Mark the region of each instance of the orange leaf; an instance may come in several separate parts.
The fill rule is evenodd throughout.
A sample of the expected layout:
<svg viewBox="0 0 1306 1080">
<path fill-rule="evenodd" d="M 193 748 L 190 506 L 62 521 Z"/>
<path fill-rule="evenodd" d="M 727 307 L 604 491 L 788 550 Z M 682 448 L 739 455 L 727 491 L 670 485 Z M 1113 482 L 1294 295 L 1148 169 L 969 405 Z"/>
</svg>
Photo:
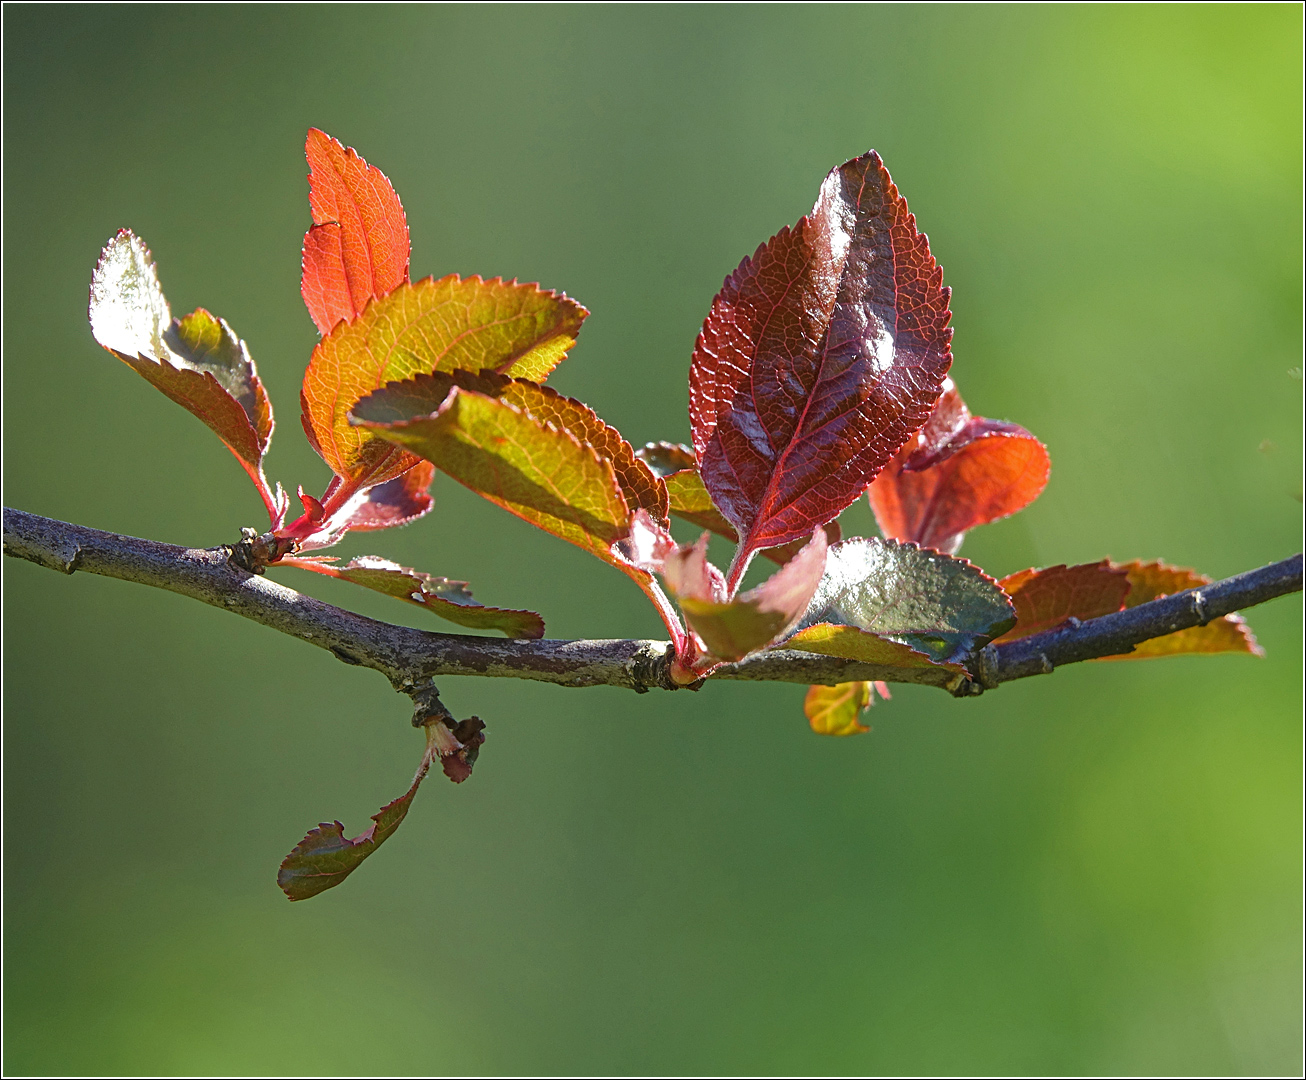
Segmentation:
<svg viewBox="0 0 1306 1080">
<path fill-rule="evenodd" d="M 1060 626 L 1072 617 L 1084 620 L 1119 611 L 1124 605 L 1131 586 L 1127 573 L 1106 560 L 1068 567 L 1064 564 L 1043 569 L 1031 568 L 1011 575 L 998 583 L 1011 598 L 1017 614 L 1017 624 L 1009 631 L 995 640 L 995 644 L 1008 642 Z"/>
<path fill-rule="evenodd" d="M 353 320 L 374 297 L 383 296 L 408 278 L 410 242 L 404 211 L 395 190 L 381 171 L 319 129 L 309 129 L 305 150 L 310 169 L 310 206 L 314 224 L 306 234 L 303 247 L 301 293 L 320 334 L 327 334 L 340 320 Z"/>
<path fill-rule="evenodd" d="M 945 391 L 925 427 L 905 445 L 868 488 L 868 498 L 884 537 L 907 540 L 950 554 L 958 549 L 965 531 L 1013 514 L 1031 503 L 1045 488 L 1050 466 L 1046 448 L 1023 428 L 1005 422 L 971 417 L 950 378 L 945 381 Z"/>
</svg>

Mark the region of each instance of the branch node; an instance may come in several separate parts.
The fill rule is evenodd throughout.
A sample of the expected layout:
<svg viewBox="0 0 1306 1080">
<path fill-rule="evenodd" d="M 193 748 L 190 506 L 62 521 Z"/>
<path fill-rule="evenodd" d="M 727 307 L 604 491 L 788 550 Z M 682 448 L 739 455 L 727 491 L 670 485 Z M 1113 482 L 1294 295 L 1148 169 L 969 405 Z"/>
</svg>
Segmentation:
<svg viewBox="0 0 1306 1080">
<path fill-rule="evenodd" d="M 1045 653 L 1039 653 L 1038 657 L 1040 662 L 1041 674 L 1051 674 L 1054 670 L 1054 664 Z"/>
<path fill-rule="evenodd" d="M 1199 625 L 1204 626 L 1210 622 L 1210 616 L 1208 613 L 1206 599 L 1201 590 L 1194 590 L 1191 594 L 1191 599 L 1194 612 L 1199 620 Z"/>
<path fill-rule="evenodd" d="M 414 708 L 412 723 L 414 727 L 423 727 L 435 721 L 445 721 L 450 727 L 456 724 L 454 717 L 441 700 L 434 680 L 428 680 L 425 684 L 407 691 L 413 700 Z"/>
</svg>

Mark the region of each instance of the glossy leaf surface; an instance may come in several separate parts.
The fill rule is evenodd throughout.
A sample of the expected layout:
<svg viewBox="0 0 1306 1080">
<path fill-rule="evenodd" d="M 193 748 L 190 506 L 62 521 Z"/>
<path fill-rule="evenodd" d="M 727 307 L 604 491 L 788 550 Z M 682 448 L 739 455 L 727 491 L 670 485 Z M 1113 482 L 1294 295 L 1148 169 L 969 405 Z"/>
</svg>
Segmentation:
<svg viewBox="0 0 1306 1080">
<path fill-rule="evenodd" d="M 536 612 L 487 607 L 474 600 L 467 583 L 431 575 L 405 567 L 377 556 L 359 556 L 342 566 L 333 565 L 336 560 L 328 558 L 284 558 L 277 565 L 291 566 L 347 581 L 422 607 L 446 620 L 468 628 L 500 630 L 511 638 L 541 638 L 544 632 L 544 622 Z"/>
<path fill-rule="evenodd" d="M 150 252 L 142 241 L 128 230 L 121 230 L 105 247 L 95 270 L 90 290 L 89 318 L 95 339 L 180 405 L 204 422 L 230 449 L 258 484 L 261 480 L 261 461 L 272 436 L 273 420 L 270 404 L 246 345 L 225 322 L 201 308 L 182 319 L 173 321 Z"/>
<path fill-rule="evenodd" d="M 1024 570 L 1003 579 L 999 584 L 1010 597 L 1017 613 L 1017 624 L 996 640 L 1000 643 L 1015 640 L 1062 625 L 1071 617 L 1085 620 L 1118 611 L 1123 607 L 1131 586 L 1126 571 L 1112 565 L 1108 559 L 1097 563 Z"/>
<path fill-rule="evenodd" d="M 416 460 L 367 430 L 350 427 L 347 413 L 363 397 L 388 383 L 436 372 L 493 370 L 538 381 L 547 375 L 573 344 L 587 310 L 565 297 L 528 284 L 452 276 L 403 284 L 373 303 L 351 323 L 341 323 L 317 345 L 304 378 L 302 396 L 304 424 L 316 449 L 336 474 L 354 483 L 377 484 L 401 474 Z"/>
<path fill-rule="evenodd" d="M 868 498 L 882 534 L 888 538 L 909 541 L 950 554 L 956 552 L 966 531 L 1013 514 L 1031 503 L 1045 488 L 1051 466 L 1045 446 L 1023 428 L 1006 422 L 972 417 L 949 378 L 944 393 L 926 425 L 903 448 L 868 487 Z"/>
<path fill-rule="evenodd" d="M 699 469 L 716 506 L 741 536 L 742 566 L 751 552 L 791 541 L 837 517 L 930 415 L 951 362 L 948 295 L 929 245 L 874 151 L 830 172 L 812 212 L 792 229 L 784 229 L 739 265 L 716 297 L 695 347 L 690 374 L 690 417 Z"/>
<path fill-rule="evenodd" d="M 345 838 L 343 825 L 338 821 L 321 823 L 309 832 L 281 863 L 277 878 L 278 885 L 291 901 L 306 899 L 338 885 L 395 832 L 403 821 L 434 756 L 433 749 L 429 747 L 407 793 L 385 806 L 372 817 L 373 824 L 358 836 L 351 839 Z"/>
<path fill-rule="evenodd" d="M 665 559 L 664 578 L 690 625 L 714 657 L 732 662 L 768 646 L 789 632 L 803 616 L 823 575 L 827 546 L 824 530 L 817 528 L 804 548 L 758 587 L 730 599 L 723 576 L 706 559 L 706 534 L 694 545 L 679 548 Z"/>
<path fill-rule="evenodd" d="M 853 538 L 830 547 L 824 575 L 801 626 L 829 623 L 853 626 L 909 645 L 939 661 L 960 660 L 1010 628 L 1016 620 L 1013 606 L 996 582 L 970 563 L 916 545 L 876 539 Z"/>
<path fill-rule="evenodd" d="M 305 236 L 302 257 L 301 295 L 320 333 L 326 335 L 340 320 L 351 320 L 361 313 L 372 298 L 385 295 L 409 277 L 410 239 L 405 215 L 397 193 L 383 173 L 321 130 L 309 129 L 305 149 L 309 166 L 310 202 L 313 225 Z"/>
<path fill-rule="evenodd" d="M 1141 643 L 1130 653 L 1100 659 L 1107 660 L 1128 660 L 1191 653 L 1237 652 L 1263 656 L 1264 651 L 1241 616 L 1232 614 L 1212 621 L 1205 626 L 1194 627 Z M 1124 606 L 1128 608 L 1162 597 L 1211 583 L 1212 579 L 1193 570 L 1171 566 L 1159 561 L 1147 562 L 1135 561 L 1123 564 L 1114 564 L 1128 576 L 1130 587 Z"/>
</svg>

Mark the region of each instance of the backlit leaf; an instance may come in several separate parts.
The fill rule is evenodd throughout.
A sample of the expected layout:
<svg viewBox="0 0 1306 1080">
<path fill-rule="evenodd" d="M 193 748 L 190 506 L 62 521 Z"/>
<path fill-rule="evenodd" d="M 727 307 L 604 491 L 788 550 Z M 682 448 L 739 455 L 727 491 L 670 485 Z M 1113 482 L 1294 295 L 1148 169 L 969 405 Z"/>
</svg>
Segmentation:
<svg viewBox="0 0 1306 1080">
<path fill-rule="evenodd" d="M 544 632 L 544 622 L 536 612 L 486 607 L 474 600 L 466 582 L 437 577 L 408 568 L 376 556 L 359 556 L 342 566 L 333 565 L 336 560 L 324 557 L 284 558 L 275 565 L 296 567 L 351 582 L 422 607 L 451 622 L 468 628 L 500 630 L 511 638 L 541 638 Z"/>
<path fill-rule="evenodd" d="M 422 460 L 401 476 L 369 489 L 366 496 L 352 512 L 345 526 L 350 531 L 369 531 L 405 525 L 425 515 L 433 506 L 433 499 L 428 492 L 434 478 L 434 466 Z"/>
<path fill-rule="evenodd" d="M 629 510 L 645 509 L 657 522 L 667 522 L 669 504 L 665 486 L 616 429 L 606 424 L 586 405 L 529 380 L 513 379 L 489 371 L 477 373 L 459 371 L 420 376 L 403 382 L 392 383 L 361 401 L 354 411 L 354 417 L 372 422 L 401 423 L 436 414 L 455 385 L 511 404 L 544 425 L 566 431 L 611 465 Z"/>
<path fill-rule="evenodd" d="M 742 538 L 734 574 L 737 579 L 753 551 L 786 543 L 837 517 L 930 415 L 951 362 L 948 295 L 929 245 L 874 151 L 830 172 L 811 214 L 760 247 L 726 281 L 713 304 L 696 345 L 690 372 L 690 415 L 699 470 L 716 506 Z"/>
<path fill-rule="evenodd" d="M 1131 653 L 1099 658 L 1105 660 L 1122 660 L 1157 657 L 1187 653 L 1239 652 L 1263 657 L 1264 651 L 1241 616 L 1230 614 L 1214 620 L 1204 626 L 1193 627 L 1141 643 Z M 1154 599 L 1210 584 L 1213 579 L 1190 569 L 1170 566 L 1160 561 L 1147 562 L 1136 561 L 1123 564 L 1112 564 L 1128 576 L 1130 590 L 1125 600 L 1125 607 L 1130 608 Z"/>
<path fill-rule="evenodd" d="M 706 559 L 706 533 L 696 544 L 680 547 L 665 558 L 664 579 L 693 630 L 698 634 L 712 656 L 732 662 L 767 647 L 789 632 L 802 618 L 821 579 L 828 545 L 823 529 L 816 528 L 807 544 L 789 561 L 758 587 L 729 599 L 723 576 Z"/>
<path fill-rule="evenodd" d="M 587 310 L 566 297 L 528 284 L 452 276 L 403 284 L 370 304 L 364 313 L 351 322 L 340 324 L 316 346 L 303 382 L 302 398 L 304 426 L 319 453 L 336 474 L 357 485 L 373 485 L 400 475 L 416 460 L 367 430 L 350 427 L 346 415 L 359 399 L 388 383 L 434 372 L 493 370 L 538 381 L 547 375 L 573 345 Z"/>
<path fill-rule="evenodd" d="M 327 334 L 340 320 L 351 320 L 362 312 L 371 298 L 383 296 L 408 278 L 410 243 L 404 210 L 391 184 L 382 172 L 320 130 L 309 129 L 305 149 L 310 171 L 310 207 L 314 224 L 306 234 L 303 247 L 301 293 L 320 334 Z"/>
<path fill-rule="evenodd" d="M 822 622 L 852 626 L 907 644 L 939 661 L 960 661 L 1015 624 L 1015 614 L 1011 602 L 992 579 L 968 562 L 911 544 L 877 539 L 853 538 L 832 546 L 827 557 L 825 574 L 801 624 L 805 628 Z"/>
<path fill-rule="evenodd" d="M 90 286 L 89 320 L 96 340 L 208 426 L 234 454 L 263 493 L 268 489 L 260 466 L 273 432 L 272 409 L 247 348 L 227 323 L 201 308 L 181 320 L 173 320 L 150 253 L 143 242 L 128 230 L 122 230 L 104 247 Z"/>
<path fill-rule="evenodd" d="M 1105 559 L 1097 563 L 1024 570 L 1003 579 L 999 584 L 1012 600 L 1017 616 L 1017 624 L 995 641 L 1001 644 L 1060 626 L 1070 618 L 1085 620 L 1118 611 L 1123 607 L 1131 586 L 1127 573 Z"/>
<path fill-rule="evenodd" d="M 804 712 L 814 733 L 835 736 L 843 736 L 868 732 L 870 728 L 859 721 L 860 714 L 874 705 L 875 694 L 877 690 L 886 701 L 891 697 L 886 684 L 859 681 L 840 684 L 833 686 L 814 685 L 809 688 L 804 701 Z"/>
<path fill-rule="evenodd" d="M 966 531 L 1017 512 L 1036 499 L 1046 485 L 1050 466 L 1045 446 L 1023 428 L 1006 422 L 971 417 L 950 378 L 931 418 L 880 473 L 868 489 L 868 497 L 882 533 L 888 538 L 911 541 L 950 554 L 957 550 Z"/>
</svg>

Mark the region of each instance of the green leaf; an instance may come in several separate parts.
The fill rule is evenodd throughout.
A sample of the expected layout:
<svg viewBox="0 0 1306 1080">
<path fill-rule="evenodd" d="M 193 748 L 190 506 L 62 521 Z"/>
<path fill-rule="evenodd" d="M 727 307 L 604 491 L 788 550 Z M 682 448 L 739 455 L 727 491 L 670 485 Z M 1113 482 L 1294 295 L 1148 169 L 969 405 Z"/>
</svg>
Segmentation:
<svg viewBox="0 0 1306 1080">
<path fill-rule="evenodd" d="M 936 661 L 931 655 L 912 648 L 908 645 L 852 626 L 827 623 L 818 623 L 803 628 L 781 643 L 780 647 L 848 659 L 887 667 L 908 668 L 924 668 L 943 667 L 958 673 L 966 671 L 960 664 Z"/>
<path fill-rule="evenodd" d="M 859 721 L 860 715 L 874 704 L 874 683 L 867 681 L 856 681 L 829 686 L 814 685 L 809 688 L 804 701 L 804 712 L 814 733 L 835 736 L 844 736 L 869 732 L 870 728 Z M 885 685 L 880 683 L 881 692 L 886 699 L 890 696 Z"/>
<path fill-rule="evenodd" d="M 387 383 L 425 373 L 491 370 L 540 381 L 566 356 L 588 311 L 565 296 L 540 289 L 537 285 L 452 276 L 402 283 L 385 296 L 374 299 L 354 321 L 338 323 L 315 349 L 304 379 L 301 397 L 304 425 L 316 449 L 337 475 L 355 484 L 371 485 L 397 476 L 413 464 L 413 459 L 369 431 L 350 426 L 346 416 L 358 400 Z"/>
<path fill-rule="evenodd" d="M 588 406 L 532 381 L 511 378 L 489 371 L 477 373 L 459 371 L 418 376 L 402 382 L 391 383 L 359 402 L 352 414 L 359 422 L 397 424 L 436 414 L 454 386 L 507 402 L 546 426 L 566 431 L 611 465 L 630 512 L 643 508 L 657 521 L 666 523 L 670 506 L 665 485 L 616 430 L 601 420 Z"/>
<path fill-rule="evenodd" d="M 173 321 L 150 252 L 141 239 L 124 229 L 107 244 L 95 269 L 90 290 L 89 319 L 96 340 L 173 400 L 204 422 L 235 455 L 263 493 L 267 491 L 260 466 L 274 428 L 271 406 L 246 345 L 226 322 L 201 308 L 182 319 Z"/>
<path fill-rule="evenodd" d="M 501 630 L 510 638 L 542 638 L 544 631 L 544 622 L 536 612 L 486 607 L 474 600 L 466 582 L 428 575 L 376 556 L 361 556 L 340 567 L 332 565 L 336 560 L 329 557 L 287 557 L 272 565 L 296 567 L 354 583 L 424 608 L 449 621 L 468 628 Z"/>
<path fill-rule="evenodd" d="M 1015 624 L 1015 614 L 1011 602 L 992 579 L 968 562 L 908 543 L 854 537 L 830 547 L 825 574 L 801 623 L 804 628 L 821 622 L 851 626 L 910 645 L 938 661 L 962 660 Z"/>
</svg>

